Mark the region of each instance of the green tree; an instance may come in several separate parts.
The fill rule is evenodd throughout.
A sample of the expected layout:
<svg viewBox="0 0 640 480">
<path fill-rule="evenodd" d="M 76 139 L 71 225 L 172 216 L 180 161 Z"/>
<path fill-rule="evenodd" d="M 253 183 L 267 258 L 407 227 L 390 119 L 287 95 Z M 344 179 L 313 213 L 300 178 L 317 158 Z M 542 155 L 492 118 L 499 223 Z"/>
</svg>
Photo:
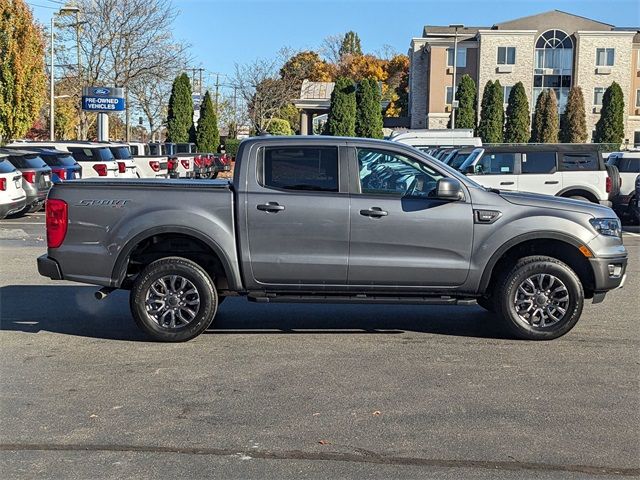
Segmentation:
<svg viewBox="0 0 640 480">
<path fill-rule="evenodd" d="M 182 73 L 176 77 L 173 83 L 171 94 L 169 100 L 167 124 L 167 141 L 172 142 L 181 143 L 195 140 L 195 131 L 193 123 L 193 111 L 194 113 L 191 85 L 187 73 Z"/>
<path fill-rule="evenodd" d="M 530 120 L 529 103 L 523 83 L 519 82 L 512 87 L 509 97 L 506 112 L 506 118 L 504 138 L 504 142 L 509 143 L 526 143 L 530 137 Z"/>
<path fill-rule="evenodd" d="M 358 34 L 352 31 L 348 31 L 345 35 L 339 50 L 340 57 L 344 57 L 346 55 L 362 55 L 361 43 Z"/>
<path fill-rule="evenodd" d="M 207 90 L 200 108 L 200 116 L 198 123 L 196 137 L 196 144 L 198 152 L 207 152 L 212 153 L 216 152 L 220 143 L 219 131 L 217 123 L 217 117 L 209 91 Z"/>
<path fill-rule="evenodd" d="M 555 92 L 551 89 L 547 89 L 540 94 L 536 103 L 536 107 L 533 120 L 531 136 L 531 142 L 538 143 L 558 143 L 559 127 L 558 106 Z"/>
<path fill-rule="evenodd" d="M 597 143 L 609 144 L 613 148 L 619 148 L 623 141 L 624 137 L 624 99 L 622 90 L 618 83 L 613 82 L 606 90 L 603 96 L 601 114 L 600 118 L 596 124 L 594 141 Z"/>
<path fill-rule="evenodd" d="M 577 86 L 570 88 L 565 112 L 561 119 L 560 140 L 565 143 L 583 143 L 588 140 L 588 136 L 586 124 L 586 116 L 584 98 L 581 88 Z"/>
<path fill-rule="evenodd" d="M 327 134 L 337 136 L 355 136 L 356 110 L 356 101 L 355 86 L 351 78 L 339 77 L 336 81 L 333 91 L 331 95 L 330 108 L 326 129 Z"/>
<path fill-rule="evenodd" d="M 34 22 L 30 9 L 23 0 L 0 0 L 0 144 L 9 140 L 24 136 L 38 117 L 45 98 L 44 45 L 41 31 Z"/>
<path fill-rule="evenodd" d="M 356 94 L 356 115 L 355 132 L 358 137 L 383 139 L 383 120 L 380 102 L 381 102 L 381 91 L 378 83 L 374 78 L 362 79 L 359 85 Z"/>
<path fill-rule="evenodd" d="M 457 86 L 456 97 L 459 103 L 456 111 L 455 128 L 476 129 L 477 115 L 476 109 L 477 99 L 477 88 L 475 82 L 468 74 L 464 74 L 461 78 Z"/>
<path fill-rule="evenodd" d="M 283 119 L 277 118 L 273 118 L 269 124 L 267 128 L 267 133 L 272 135 L 276 135 L 285 136 L 293 134 L 289 121 Z"/>
<path fill-rule="evenodd" d="M 501 143 L 503 140 L 504 116 L 504 109 L 503 88 L 497 79 L 495 82 L 488 81 L 485 87 L 482 103 L 482 110 L 480 116 L 480 121 L 478 127 L 478 134 L 482 139 L 483 143 Z"/>
</svg>

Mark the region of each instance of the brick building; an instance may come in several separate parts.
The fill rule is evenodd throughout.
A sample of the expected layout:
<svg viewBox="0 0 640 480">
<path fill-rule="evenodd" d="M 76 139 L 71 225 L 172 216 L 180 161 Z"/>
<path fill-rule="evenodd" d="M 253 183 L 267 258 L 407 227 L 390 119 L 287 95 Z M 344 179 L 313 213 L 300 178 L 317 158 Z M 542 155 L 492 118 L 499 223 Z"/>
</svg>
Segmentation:
<svg viewBox="0 0 640 480">
<path fill-rule="evenodd" d="M 458 29 L 457 82 L 464 73 L 471 75 L 478 86 L 480 106 L 482 92 L 487 81 L 499 80 L 505 91 L 505 103 L 512 86 L 520 80 L 524 85 L 532 110 L 538 96 L 544 88 L 552 88 L 558 97 L 560 112 L 564 111 L 569 87 L 576 85 L 581 86 L 584 94 L 588 129 L 593 130 L 598 119 L 604 90 L 614 81 L 620 84 L 624 94 L 625 106 L 625 139 L 640 146 L 640 27 L 622 28 L 560 11 L 555 10 L 531 16 L 495 24 L 490 27 L 466 27 Z M 409 103 L 411 128 L 446 128 L 451 110 L 455 28 L 426 25 L 421 37 L 412 39 L 409 52 L 410 64 L 410 94 Z"/>
</svg>

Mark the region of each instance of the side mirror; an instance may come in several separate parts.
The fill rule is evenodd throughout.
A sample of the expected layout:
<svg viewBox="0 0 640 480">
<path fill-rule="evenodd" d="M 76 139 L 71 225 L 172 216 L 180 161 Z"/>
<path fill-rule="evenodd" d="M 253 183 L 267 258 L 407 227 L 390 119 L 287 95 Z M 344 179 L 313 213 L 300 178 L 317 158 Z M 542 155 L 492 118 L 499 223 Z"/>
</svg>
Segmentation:
<svg viewBox="0 0 640 480">
<path fill-rule="evenodd" d="M 443 178 L 437 181 L 436 188 L 436 197 L 441 200 L 452 201 L 456 201 L 464 199 L 463 188 L 459 180 L 452 178 Z"/>
</svg>

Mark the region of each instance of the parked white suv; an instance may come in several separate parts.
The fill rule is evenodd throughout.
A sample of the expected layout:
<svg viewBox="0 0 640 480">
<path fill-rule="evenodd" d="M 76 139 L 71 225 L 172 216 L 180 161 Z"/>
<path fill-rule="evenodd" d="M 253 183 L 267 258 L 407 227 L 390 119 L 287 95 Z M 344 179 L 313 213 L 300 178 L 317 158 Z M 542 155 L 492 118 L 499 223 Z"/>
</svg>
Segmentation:
<svg viewBox="0 0 640 480">
<path fill-rule="evenodd" d="M 113 155 L 108 147 L 104 143 L 77 141 L 63 141 L 59 142 L 43 141 L 17 141 L 8 146 L 18 146 L 26 148 L 31 145 L 35 147 L 44 148 L 50 148 L 70 152 L 74 158 L 82 167 L 82 178 L 112 178 L 119 177 L 119 167 Z"/>
<path fill-rule="evenodd" d="M 514 145 L 486 146 L 475 149 L 459 169 L 482 185 L 492 188 L 545 194 L 583 200 L 610 206 L 612 200 L 619 191 L 619 184 L 616 169 L 605 164 L 597 146 L 592 144 L 537 144 L 535 145 Z"/>
<path fill-rule="evenodd" d="M 120 178 L 139 178 L 140 176 L 138 172 L 136 163 L 132 156 L 128 145 L 119 143 L 109 143 L 107 145 L 117 162 L 119 175 Z"/>
<path fill-rule="evenodd" d="M 634 202 L 637 201 L 635 188 L 636 180 L 640 172 L 640 151 L 628 151 L 624 152 L 615 152 L 610 154 L 606 163 L 616 167 L 620 177 L 620 192 L 613 200 L 613 207 L 617 214 L 622 218 L 626 216 L 633 218 Z"/>
<path fill-rule="evenodd" d="M 24 209 L 26 202 L 26 194 L 22 184 L 22 173 L 11 164 L 8 159 L 8 155 L 0 154 L 0 220 L 9 215 L 17 213 Z"/>
</svg>

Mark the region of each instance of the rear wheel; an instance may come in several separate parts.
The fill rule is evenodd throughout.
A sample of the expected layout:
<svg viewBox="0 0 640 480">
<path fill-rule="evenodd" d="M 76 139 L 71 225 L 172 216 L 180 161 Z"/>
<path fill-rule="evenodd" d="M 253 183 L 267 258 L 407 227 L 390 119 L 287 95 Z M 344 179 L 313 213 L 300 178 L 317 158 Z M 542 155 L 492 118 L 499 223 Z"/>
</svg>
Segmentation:
<svg viewBox="0 0 640 480">
<path fill-rule="evenodd" d="M 555 258 L 543 256 L 531 256 L 520 259 L 516 264 L 502 279 L 497 290 L 495 303 L 496 311 L 508 331 L 518 338 L 532 340 L 548 340 L 560 337 L 572 329 L 580 317 L 584 302 L 584 292 L 580 280 L 571 268 Z"/>
<path fill-rule="evenodd" d="M 218 302 L 217 291 L 210 277 L 199 265 L 192 261 L 179 257 L 167 257 L 151 263 L 140 273 L 133 285 L 130 295 L 130 307 L 136 324 L 155 340 L 167 342 L 179 342 L 189 340 L 197 336 L 210 326 L 216 313 Z"/>
</svg>

